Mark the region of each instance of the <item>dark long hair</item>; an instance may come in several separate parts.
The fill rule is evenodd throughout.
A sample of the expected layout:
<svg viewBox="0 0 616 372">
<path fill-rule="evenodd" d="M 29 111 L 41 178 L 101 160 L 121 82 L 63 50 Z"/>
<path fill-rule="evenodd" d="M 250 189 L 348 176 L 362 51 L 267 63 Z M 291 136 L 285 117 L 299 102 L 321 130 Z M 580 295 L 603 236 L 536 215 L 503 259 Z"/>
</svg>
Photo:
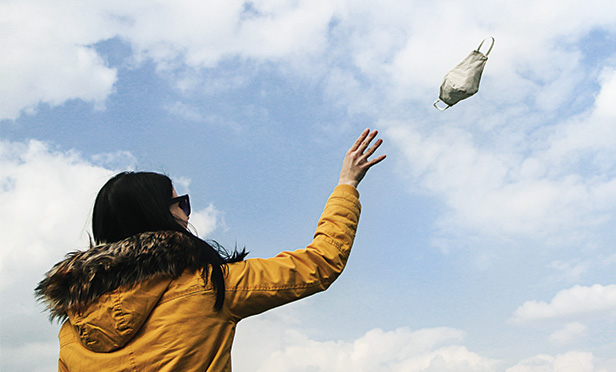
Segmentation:
<svg viewBox="0 0 616 372">
<path fill-rule="evenodd" d="M 150 172 L 122 172 L 110 179 L 101 189 L 97 195 L 93 211 L 92 227 L 95 244 L 113 243 L 144 232 L 167 231 L 176 231 L 189 237 L 191 241 L 203 250 L 205 261 L 205 268 L 211 266 L 211 275 L 208 279 L 207 270 L 203 270 L 206 280 L 211 279 L 216 293 L 215 309 L 220 310 L 224 302 L 225 289 L 224 276 L 226 264 L 243 260 L 247 254 L 246 250 L 228 252 L 220 245 L 213 241 L 209 243 L 192 234 L 181 225 L 172 214 L 169 209 L 173 191 L 173 186 L 169 177 L 161 174 Z"/>
</svg>

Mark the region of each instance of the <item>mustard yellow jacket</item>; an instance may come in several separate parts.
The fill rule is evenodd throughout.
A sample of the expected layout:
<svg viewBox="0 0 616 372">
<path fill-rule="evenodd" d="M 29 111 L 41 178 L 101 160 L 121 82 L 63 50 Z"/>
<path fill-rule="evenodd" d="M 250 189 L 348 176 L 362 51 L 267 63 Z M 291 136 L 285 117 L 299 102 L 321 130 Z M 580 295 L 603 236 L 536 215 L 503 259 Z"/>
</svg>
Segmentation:
<svg viewBox="0 0 616 372">
<path fill-rule="evenodd" d="M 145 233 L 138 237 L 73 254 L 55 266 L 37 288 L 37 293 L 47 304 L 53 315 L 65 320 L 59 333 L 60 348 L 59 371 L 231 371 L 231 350 L 236 324 L 242 319 L 324 290 L 340 275 L 347 261 L 355 235 L 360 213 L 359 194 L 353 186 L 341 185 L 336 188 L 328 200 L 311 244 L 304 249 L 281 253 L 270 259 L 251 259 L 227 265 L 225 301 L 221 311 L 214 311 L 215 293 L 210 283 L 203 279 L 203 272 L 185 271 L 175 279 L 163 274 L 148 275 L 148 279 L 132 283 L 130 277 L 140 278 L 143 262 L 156 259 L 161 255 L 166 261 L 170 251 L 182 253 L 182 234 L 170 232 Z M 99 270 L 123 272 L 127 282 L 100 295 L 91 295 L 97 285 L 97 275 L 79 273 L 92 272 L 92 266 Z M 74 311 L 74 305 L 89 297 L 94 297 L 85 310 Z"/>
</svg>

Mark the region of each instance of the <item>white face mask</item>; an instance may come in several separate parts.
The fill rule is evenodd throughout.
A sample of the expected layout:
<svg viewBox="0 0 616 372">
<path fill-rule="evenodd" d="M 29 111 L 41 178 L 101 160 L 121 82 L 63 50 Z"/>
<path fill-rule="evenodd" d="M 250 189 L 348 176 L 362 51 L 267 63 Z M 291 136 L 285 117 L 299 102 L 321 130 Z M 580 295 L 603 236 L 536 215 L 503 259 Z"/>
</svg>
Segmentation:
<svg viewBox="0 0 616 372">
<path fill-rule="evenodd" d="M 490 37 L 483 40 L 477 49 L 472 52 L 461 62 L 445 75 L 443 82 L 440 88 L 440 93 L 439 98 L 434 103 L 434 107 L 443 111 L 460 101 L 474 95 L 478 90 L 482 73 L 486 62 L 494 44 L 494 38 Z M 480 50 L 485 41 L 490 39 L 492 41 L 487 53 L 483 54 Z M 442 108 L 437 105 L 438 102 L 442 102 L 448 106 Z"/>
</svg>

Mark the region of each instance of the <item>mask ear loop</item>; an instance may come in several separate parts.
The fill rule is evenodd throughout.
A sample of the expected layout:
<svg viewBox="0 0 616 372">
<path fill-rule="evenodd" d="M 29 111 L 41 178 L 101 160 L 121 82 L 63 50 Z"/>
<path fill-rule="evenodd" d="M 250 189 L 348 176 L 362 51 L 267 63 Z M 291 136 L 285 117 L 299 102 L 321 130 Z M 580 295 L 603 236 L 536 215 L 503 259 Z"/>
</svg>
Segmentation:
<svg viewBox="0 0 616 372">
<path fill-rule="evenodd" d="M 493 37 L 489 37 L 482 40 L 480 44 L 476 50 L 477 52 L 481 53 L 480 50 L 486 40 L 490 39 L 491 40 L 491 44 L 488 50 L 484 55 L 487 57 L 490 53 L 494 45 L 495 40 Z"/>
<path fill-rule="evenodd" d="M 442 102 L 444 102 L 439 99 L 437 99 L 433 104 L 434 107 L 440 111 L 444 111 L 450 107 L 452 106 L 447 105 L 447 106 L 443 108 L 438 106 L 437 103 Z"/>
</svg>

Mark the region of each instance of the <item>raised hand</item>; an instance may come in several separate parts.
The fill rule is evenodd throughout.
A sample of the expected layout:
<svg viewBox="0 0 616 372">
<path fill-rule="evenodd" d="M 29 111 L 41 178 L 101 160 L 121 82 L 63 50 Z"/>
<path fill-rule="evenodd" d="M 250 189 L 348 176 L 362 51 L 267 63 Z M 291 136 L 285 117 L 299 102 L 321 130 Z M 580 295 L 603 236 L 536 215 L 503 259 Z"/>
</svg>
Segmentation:
<svg viewBox="0 0 616 372">
<path fill-rule="evenodd" d="M 383 141 L 379 139 L 369 148 L 370 144 L 378 134 L 377 130 L 372 131 L 365 129 L 345 155 L 339 180 L 339 184 L 348 184 L 357 187 L 360 182 L 370 168 L 385 159 L 386 155 L 382 155 L 372 160 L 367 159 L 374 154 Z"/>
</svg>

